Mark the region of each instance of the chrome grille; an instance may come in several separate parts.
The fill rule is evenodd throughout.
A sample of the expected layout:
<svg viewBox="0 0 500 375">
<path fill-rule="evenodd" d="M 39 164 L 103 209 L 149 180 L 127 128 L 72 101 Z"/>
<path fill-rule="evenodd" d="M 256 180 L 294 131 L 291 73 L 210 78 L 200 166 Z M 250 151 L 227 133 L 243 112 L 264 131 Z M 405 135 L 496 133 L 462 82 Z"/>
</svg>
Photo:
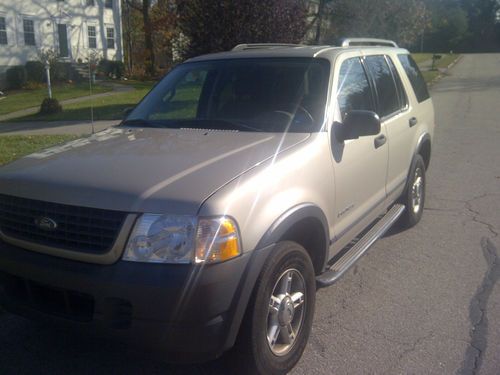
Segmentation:
<svg viewBox="0 0 500 375">
<path fill-rule="evenodd" d="M 32 243 L 62 249 L 90 253 L 103 253 L 109 251 L 113 245 L 118 235 L 126 217 L 126 213 L 122 212 L 60 204 L 10 196 L 0 195 L 0 231 L 8 237 Z M 40 226 L 40 218 L 48 218 L 58 225 L 50 230 L 44 229 Z"/>
</svg>

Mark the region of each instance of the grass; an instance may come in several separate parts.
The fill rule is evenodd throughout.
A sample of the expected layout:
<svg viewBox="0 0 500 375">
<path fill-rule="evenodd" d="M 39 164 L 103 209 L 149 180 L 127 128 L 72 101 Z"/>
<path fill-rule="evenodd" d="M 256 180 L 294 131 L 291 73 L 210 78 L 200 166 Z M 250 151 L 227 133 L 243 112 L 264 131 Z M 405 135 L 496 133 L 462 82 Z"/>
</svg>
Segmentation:
<svg viewBox="0 0 500 375">
<path fill-rule="evenodd" d="M 63 112 L 58 114 L 50 115 L 44 115 L 36 114 L 9 120 L 9 122 L 24 121 L 48 121 L 71 120 L 88 120 L 91 116 L 91 103 L 93 107 L 94 120 L 110 120 L 121 119 L 123 116 L 123 111 L 127 108 L 134 106 L 148 93 L 154 82 L 135 82 L 129 84 L 134 86 L 137 90 L 126 92 L 118 93 L 114 95 L 91 100 L 87 100 L 77 103 L 63 105 Z"/>
<path fill-rule="evenodd" d="M 432 53 L 412 53 L 412 56 L 416 63 L 419 64 L 421 63 L 432 59 Z"/>
<path fill-rule="evenodd" d="M 7 97 L 0 101 L 0 115 L 9 113 L 33 107 L 38 107 L 47 96 L 47 88 L 39 88 L 41 89 L 27 90 L 19 90 L 7 92 Z M 52 89 L 54 98 L 56 98 L 60 101 L 89 95 L 89 85 L 81 83 L 83 84 L 64 84 L 54 85 Z M 94 94 L 111 91 L 112 87 L 100 85 L 96 85 L 93 89 Z"/>
<path fill-rule="evenodd" d="M 47 135 L 25 136 L 0 136 L 0 165 L 5 164 L 24 156 L 51 146 L 77 138 L 76 136 L 64 135 Z"/>
<path fill-rule="evenodd" d="M 439 54 L 441 55 L 441 59 L 437 60 L 435 66 L 435 67 L 439 69 L 442 68 L 446 68 L 460 56 L 457 54 Z"/>
<path fill-rule="evenodd" d="M 423 71 L 422 74 L 424 78 L 426 83 L 428 84 L 433 81 L 433 80 L 439 76 L 439 71 L 435 70 L 431 71 Z"/>
</svg>

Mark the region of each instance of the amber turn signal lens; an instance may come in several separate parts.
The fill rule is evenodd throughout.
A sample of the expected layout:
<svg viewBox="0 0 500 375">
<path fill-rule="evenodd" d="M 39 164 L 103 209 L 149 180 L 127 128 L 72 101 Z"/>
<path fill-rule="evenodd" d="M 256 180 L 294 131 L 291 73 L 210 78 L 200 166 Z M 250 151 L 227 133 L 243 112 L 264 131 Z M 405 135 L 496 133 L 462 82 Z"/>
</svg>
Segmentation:
<svg viewBox="0 0 500 375">
<path fill-rule="evenodd" d="M 196 240 L 196 252 L 195 259 L 196 263 L 211 263 L 222 262 L 231 259 L 240 255 L 241 251 L 240 240 L 237 226 L 233 220 L 227 217 L 220 217 L 216 218 L 199 218 Z"/>
</svg>

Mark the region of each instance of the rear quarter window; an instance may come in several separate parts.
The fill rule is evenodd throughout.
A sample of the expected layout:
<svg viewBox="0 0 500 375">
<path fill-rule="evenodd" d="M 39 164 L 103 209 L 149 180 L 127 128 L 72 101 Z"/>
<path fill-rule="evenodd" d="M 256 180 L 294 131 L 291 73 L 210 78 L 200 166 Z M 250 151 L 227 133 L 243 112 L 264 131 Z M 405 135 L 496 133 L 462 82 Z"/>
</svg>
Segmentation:
<svg viewBox="0 0 500 375">
<path fill-rule="evenodd" d="M 398 58 L 402 65 L 407 75 L 415 93 L 417 99 L 419 103 L 431 98 L 426 84 L 421 72 L 420 71 L 417 64 L 409 54 L 399 54 Z"/>
</svg>

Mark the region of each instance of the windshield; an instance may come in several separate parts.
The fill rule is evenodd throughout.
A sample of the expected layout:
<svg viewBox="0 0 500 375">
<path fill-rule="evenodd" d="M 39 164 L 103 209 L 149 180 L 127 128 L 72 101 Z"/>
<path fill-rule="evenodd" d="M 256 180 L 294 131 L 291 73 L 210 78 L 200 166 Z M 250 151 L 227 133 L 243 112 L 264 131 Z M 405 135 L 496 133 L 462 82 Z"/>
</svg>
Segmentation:
<svg viewBox="0 0 500 375">
<path fill-rule="evenodd" d="M 193 128 L 269 132 L 314 132 L 320 129 L 324 119 L 328 83 L 329 61 L 321 59 L 303 58 L 260 59 L 249 59 L 220 60 L 183 64 L 176 68 L 159 83 L 132 112 L 123 124 L 148 127 Z"/>
</svg>

